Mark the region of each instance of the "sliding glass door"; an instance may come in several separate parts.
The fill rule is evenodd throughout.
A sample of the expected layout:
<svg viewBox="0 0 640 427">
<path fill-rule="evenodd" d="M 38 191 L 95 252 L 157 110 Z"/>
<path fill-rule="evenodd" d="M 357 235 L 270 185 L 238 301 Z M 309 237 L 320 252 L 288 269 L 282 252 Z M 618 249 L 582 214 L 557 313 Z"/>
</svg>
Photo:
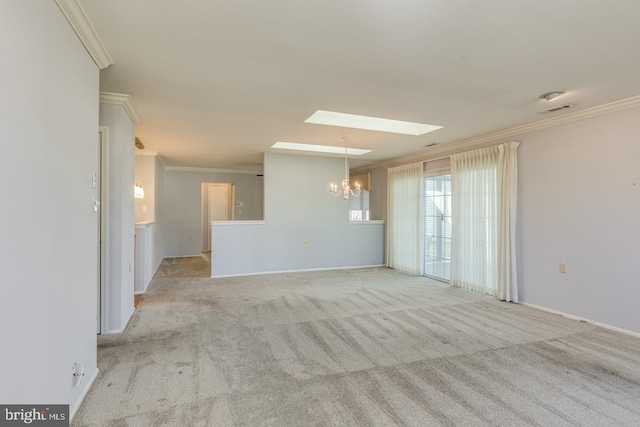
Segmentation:
<svg viewBox="0 0 640 427">
<path fill-rule="evenodd" d="M 425 275 L 442 280 L 449 281 L 450 275 L 452 224 L 451 217 L 451 175 L 428 176 L 424 178 L 425 222 L 425 260 L 424 269 Z"/>
</svg>

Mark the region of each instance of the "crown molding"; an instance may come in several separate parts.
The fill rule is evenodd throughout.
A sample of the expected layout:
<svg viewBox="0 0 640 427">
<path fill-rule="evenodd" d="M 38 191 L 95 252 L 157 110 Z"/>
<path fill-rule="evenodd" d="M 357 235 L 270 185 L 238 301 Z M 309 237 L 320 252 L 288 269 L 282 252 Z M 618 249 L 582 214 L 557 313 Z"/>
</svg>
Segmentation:
<svg viewBox="0 0 640 427">
<path fill-rule="evenodd" d="M 101 70 L 113 64 L 113 61 L 104 46 L 101 40 L 87 16 L 84 10 L 77 0 L 55 0 L 57 5 L 96 64 Z"/>
<path fill-rule="evenodd" d="M 217 173 L 224 173 L 247 174 L 263 174 L 262 168 L 248 169 L 227 169 L 209 168 L 189 167 L 173 166 L 165 167 L 165 170 L 170 171 L 194 172 Z"/>
<path fill-rule="evenodd" d="M 632 108 L 640 107 L 640 96 L 636 96 L 575 112 L 526 124 L 468 139 L 447 143 L 416 152 L 382 161 L 371 165 L 355 168 L 349 173 L 356 174 L 379 168 L 387 168 L 410 163 L 439 159 L 460 152 L 480 148 L 496 141 L 568 123 Z"/>
<path fill-rule="evenodd" d="M 157 154 L 156 157 L 159 161 L 161 165 L 163 170 L 166 170 L 167 167 L 164 161 L 164 160 L 160 154 Z"/>
<path fill-rule="evenodd" d="M 134 104 L 132 99 L 129 95 L 105 92 L 100 92 L 99 102 L 104 103 L 122 105 L 125 110 L 135 125 L 136 125 L 141 121 L 141 117 L 137 111 Z"/>
</svg>

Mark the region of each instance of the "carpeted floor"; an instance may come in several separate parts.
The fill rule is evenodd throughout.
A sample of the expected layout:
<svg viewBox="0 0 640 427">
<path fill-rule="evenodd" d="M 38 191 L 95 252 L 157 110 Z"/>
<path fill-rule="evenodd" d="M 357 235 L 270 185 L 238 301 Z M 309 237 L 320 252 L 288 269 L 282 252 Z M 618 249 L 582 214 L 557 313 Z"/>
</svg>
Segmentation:
<svg viewBox="0 0 640 427">
<path fill-rule="evenodd" d="M 280 274 L 218 279 L 209 278 L 209 266 L 204 258 L 165 259 L 123 335 L 99 337 L 98 361 L 101 372 L 74 421 L 74 426 L 438 426 L 565 426 L 640 426 L 640 339 L 628 336 L 519 305 L 501 302 L 421 277 L 412 277 L 384 268 Z"/>
</svg>

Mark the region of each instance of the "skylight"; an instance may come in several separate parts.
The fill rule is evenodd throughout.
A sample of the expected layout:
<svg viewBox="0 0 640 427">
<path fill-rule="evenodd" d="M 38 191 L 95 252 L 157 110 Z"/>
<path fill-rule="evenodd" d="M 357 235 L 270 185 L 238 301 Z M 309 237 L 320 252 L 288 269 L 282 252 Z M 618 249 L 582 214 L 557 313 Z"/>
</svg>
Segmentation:
<svg viewBox="0 0 640 427">
<path fill-rule="evenodd" d="M 371 130 L 419 136 L 436 130 L 442 128 L 442 126 L 431 125 L 365 116 L 343 113 L 319 110 L 305 120 L 305 123 L 310 123 L 344 127 Z"/>
<path fill-rule="evenodd" d="M 306 144 L 289 142 L 277 142 L 270 147 L 273 148 L 293 150 L 315 152 L 326 153 L 341 154 L 345 154 L 345 147 L 330 146 Z M 371 152 L 371 150 L 350 148 L 347 148 L 347 155 L 362 155 Z"/>
</svg>

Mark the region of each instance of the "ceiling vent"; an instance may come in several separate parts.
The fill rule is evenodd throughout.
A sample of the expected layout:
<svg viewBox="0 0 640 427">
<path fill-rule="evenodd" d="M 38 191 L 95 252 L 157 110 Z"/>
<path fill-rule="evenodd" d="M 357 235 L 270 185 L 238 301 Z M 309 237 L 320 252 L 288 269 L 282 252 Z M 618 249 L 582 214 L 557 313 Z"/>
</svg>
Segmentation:
<svg viewBox="0 0 640 427">
<path fill-rule="evenodd" d="M 574 106 L 573 104 L 566 104 L 561 106 L 550 108 L 550 109 L 539 112 L 539 114 L 542 114 L 551 113 L 559 111 L 570 108 Z"/>
</svg>

